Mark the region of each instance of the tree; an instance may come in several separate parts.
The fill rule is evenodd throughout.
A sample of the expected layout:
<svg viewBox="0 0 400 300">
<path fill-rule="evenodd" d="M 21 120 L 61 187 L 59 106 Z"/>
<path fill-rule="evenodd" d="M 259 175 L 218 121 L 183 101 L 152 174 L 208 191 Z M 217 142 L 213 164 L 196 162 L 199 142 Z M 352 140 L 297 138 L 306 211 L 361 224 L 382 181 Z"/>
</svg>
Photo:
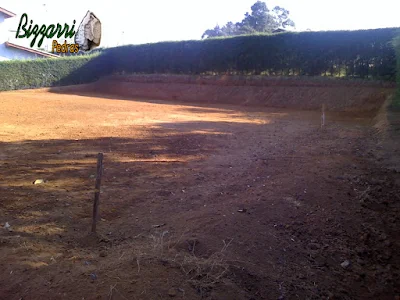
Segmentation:
<svg viewBox="0 0 400 300">
<path fill-rule="evenodd" d="M 257 1 L 251 8 L 251 13 L 246 12 L 244 19 L 240 22 L 237 23 L 229 22 L 221 28 L 217 25 L 214 29 L 208 29 L 203 33 L 202 38 L 208 38 L 222 36 L 231 36 L 247 34 L 262 33 L 270 33 L 277 29 L 281 28 L 294 27 L 295 25 L 293 21 L 289 17 L 289 11 L 278 6 L 276 6 L 271 12 L 268 8 L 265 2 Z"/>
<path fill-rule="evenodd" d="M 242 26 L 248 26 L 252 28 L 257 32 L 268 32 L 272 26 L 273 28 L 274 26 L 274 20 L 272 16 L 268 13 L 270 12 L 265 2 L 257 1 L 251 8 L 251 14 L 247 13 L 246 12 L 245 17 L 242 22 Z"/>
<path fill-rule="evenodd" d="M 202 36 L 202 40 L 205 36 L 208 38 L 222 36 L 224 35 L 222 30 L 219 25 L 217 25 L 213 28 L 215 29 L 209 29 L 204 32 Z"/>
<path fill-rule="evenodd" d="M 237 34 L 238 29 L 238 25 L 233 23 L 234 22 L 228 22 L 223 28 L 223 32 L 227 35 L 229 36 Z"/>
<path fill-rule="evenodd" d="M 273 9 L 272 13 L 275 23 L 278 27 L 274 29 L 276 29 L 280 28 L 293 27 L 295 26 L 295 23 L 290 19 L 289 18 L 289 11 L 285 9 L 278 6 L 277 6 Z"/>
</svg>

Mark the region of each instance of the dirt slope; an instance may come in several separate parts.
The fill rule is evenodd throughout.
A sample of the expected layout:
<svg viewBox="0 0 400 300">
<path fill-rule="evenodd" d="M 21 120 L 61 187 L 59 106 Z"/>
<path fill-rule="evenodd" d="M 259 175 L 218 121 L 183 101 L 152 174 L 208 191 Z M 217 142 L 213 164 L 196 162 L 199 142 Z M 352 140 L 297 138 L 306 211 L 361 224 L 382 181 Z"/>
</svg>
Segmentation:
<svg viewBox="0 0 400 300">
<path fill-rule="evenodd" d="M 168 75 L 132 75 L 130 76 L 110 76 L 90 85 L 56 88 L 52 91 L 84 93 L 88 91 L 123 97 L 141 97 L 151 99 L 172 100 L 193 103 L 212 104 L 217 103 L 250 106 L 257 106 L 314 110 L 320 110 L 323 103 L 327 109 L 333 111 L 346 111 L 372 113 L 376 113 L 394 89 L 393 84 L 359 81 L 352 81 L 321 79 L 288 79 L 253 77 L 243 79 L 237 76 L 203 77 Z"/>
</svg>

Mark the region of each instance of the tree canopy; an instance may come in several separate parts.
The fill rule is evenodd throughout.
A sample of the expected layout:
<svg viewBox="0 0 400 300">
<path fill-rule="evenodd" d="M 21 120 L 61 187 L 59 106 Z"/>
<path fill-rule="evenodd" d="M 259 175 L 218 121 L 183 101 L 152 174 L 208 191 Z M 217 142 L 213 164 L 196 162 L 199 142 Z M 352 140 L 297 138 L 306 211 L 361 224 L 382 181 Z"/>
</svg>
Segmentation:
<svg viewBox="0 0 400 300">
<path fill-rule="evenodd" d="M 280 29 L 284 29 L 288 27 L 294 27 L 295 23 L 289 18 L 289 11 L 286 9 L 279 6 L 274 7 L 272 10 L 269 10 L 266 3 L 261 1 L 258 1 L 251 6 L 251 13 L 247 12 L 243 20 L 237 23 L 229 22 L 225 25 L 221 27 L 218 25 L 213 28 L 207 30 L 203 33 L 202 38 L 208 38 L 224 36 L 233 36 L 256 33 L 271 33 L 275 30 Z"/>
</svg>

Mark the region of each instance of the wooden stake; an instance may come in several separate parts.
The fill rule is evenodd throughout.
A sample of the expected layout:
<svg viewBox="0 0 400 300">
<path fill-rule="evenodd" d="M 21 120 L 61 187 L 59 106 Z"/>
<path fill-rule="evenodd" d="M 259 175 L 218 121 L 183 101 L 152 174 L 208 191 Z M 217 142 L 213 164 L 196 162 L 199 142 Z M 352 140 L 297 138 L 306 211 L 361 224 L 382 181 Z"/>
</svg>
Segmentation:
<svg viewBox="0 0 400 300">
<path fill-rule="evenodd" d="M 101 182 L 103 167 L 103 153 L 98 153 L 97 160 L 97 169 L 95 187 L 95 194 L 93 207 L 93 211 L 92 232 L 96 234 L 96 228 L 98 216 L 98 209 L 100 198 L 100 190 Z"/>
<path fill-rule="evenodd" d="M 325 124 L 325 104 L 323 104 L 322 107 L 321 123 L 321 128 L 323 128 Z"/>
</svg>

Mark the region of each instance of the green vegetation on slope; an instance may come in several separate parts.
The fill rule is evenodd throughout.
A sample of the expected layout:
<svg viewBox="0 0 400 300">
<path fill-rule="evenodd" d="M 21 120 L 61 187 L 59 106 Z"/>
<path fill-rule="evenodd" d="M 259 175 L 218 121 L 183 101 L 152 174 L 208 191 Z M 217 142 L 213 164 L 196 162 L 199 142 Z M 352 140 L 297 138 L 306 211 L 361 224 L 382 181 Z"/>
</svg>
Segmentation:
<svg viewBox="0 0 400 300">
<path fill-rule="evenodd" d="M 117 73 L 156 74 L 218 74 L 286 76 L 325 76 L 396 81 L 396 59 L 392 41 L 396 34 L 396 27 L 372 30 L 316 32 L 288 33 L 269 35 L 247 35 L 235 37 L 209 39 L 198 41 L 165 42 L 141 45 L 132 45 L 107 49 L 96 55 L 25 61 L 0 62 L 0 90 L 6 90 L 85 83 L 94 81 L 103 76 Z"/>
<path fill-rule="evenodd" d="M 397 92 L 394 99 L 392 106 L 395 109 L 400 109 L 400 35 L 395 38 L 393 43 L 394 45 L 395 50 L 397 59 Z"/>
</svg>

